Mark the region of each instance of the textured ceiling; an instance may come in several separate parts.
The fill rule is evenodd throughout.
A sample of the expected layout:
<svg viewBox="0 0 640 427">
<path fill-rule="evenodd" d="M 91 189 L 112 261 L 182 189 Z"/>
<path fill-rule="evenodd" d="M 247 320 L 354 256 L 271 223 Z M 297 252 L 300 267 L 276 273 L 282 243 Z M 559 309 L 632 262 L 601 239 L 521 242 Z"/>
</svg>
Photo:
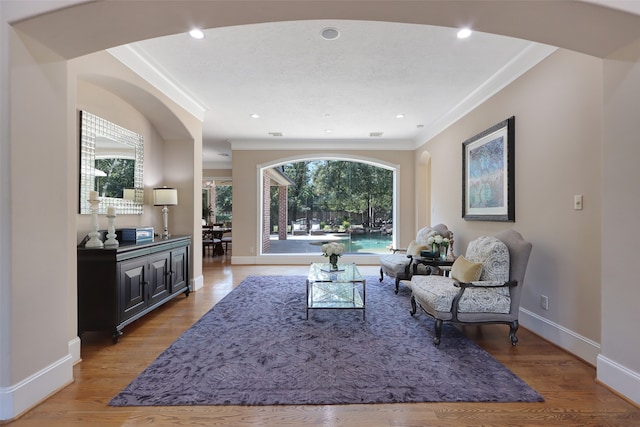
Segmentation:
<svg viewBox="0 0 640 427">
<path fill-rule="evenodd" d="M 405 149 L 423 143 L 546 56 L 545 45 L 552 45 L 603 58 L 640 38 L 640 2 L 619 0 L 555 1 L 524 1 L 464 0 L 455 1 L 325 0 L 276 1 L 264 0 L 223 1 L 177 0 L 120 2 L 67 0 L 53 4 L 51 12 L 30 16 L 30 2 L 22 2 L 24 10 L 9 17 L 14 27 L 68 60 L 106 49 L 204 123 L 204 166 L 228 162 L 230 157 L 219 156 L 233 150 L 301 146 L 389 148 Z M 159 114 L 142 109 L 163 137 L 170 139 L 180 132 L 164 110 Z M 450 33 L 430 33 L 432 24 L 453 27 L 468 23 L 478 32 L 461 43 Z M 513 45 L 492 45 L 481 31 L 535 41 L 543 46 L 515 40 Z M 183 34 L 196 22 L 208 29 L 207 38 L 198 45 Z M 327 23 L 342 30 L 340 38 L 329 43 L 320 39 L 317 32 Z M 205 85 L 189 83 L 194 72 L 200 73 Z M 152 104 L 147 100 L 131 102 L 137 109 Z M 250 113 L 260 113 L 260 119 L 247 120 Z M 282 137 L 268 137 L 269 132 L 282 132 Z M 355 21 L 311 21 L 338 18 Z M 369 137 L 370 132 L 382 132 L 382 137 Z M 125 43 L 145 39 L 149 41 L 129 45 Z M 405 119 L 394 119 L 397 113 L 405 114 Z M 167 34 L 178 35 L 150 40 Z M 136 96 L 126 91 L 127 99 Z M 322 135 L 327 128 L 334 132 Z"/>
<path fill-rule="evenodd" d="M 206 30 L 205 39 L 197 40 L 183 33 L 134 43 L 127 47 L 204 110 L 204 163 L 208 164 L 229 161 L 232 145 L 282 147 L 292 144 L 303 144 L 310 148 L 332 142 L 338 147 L 353 147 L 413 149 L 442 126 L 445 119 L 483 91 L 497 86 L 486 84 L 498 75 L 502 79 L 513 79 L 511 73 L 501 74 L 535 45 L 528 41 L 476 32 L 466 39 L 456 38 L 457 29 L 423 25 L 357 21 L 324 21 L 316 20 L 244 25 Z M 324 40 L 320 32 L 327 27 L 339 29 L 338 39 Z"/>
</svg>

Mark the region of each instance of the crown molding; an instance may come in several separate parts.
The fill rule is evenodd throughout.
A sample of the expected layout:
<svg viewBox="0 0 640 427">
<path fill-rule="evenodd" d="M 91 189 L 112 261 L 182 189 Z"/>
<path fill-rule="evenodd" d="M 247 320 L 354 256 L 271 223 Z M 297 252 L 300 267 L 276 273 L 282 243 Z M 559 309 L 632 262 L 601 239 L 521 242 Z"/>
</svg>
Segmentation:
<svg viewBox="0 0 640 427">
<path fill-rule="evenodd" d="M 133 71 L 150 84 L 163 93 L 191 114 L 201 121 L 204 121 L 205 112 L 209 110 L 179 87 L 161 71 L 147 60 L 140 52 L 130 45 L 124 45 L 108 49 L 106 51 Z"/>
<path fill-rule="evenodd" d="M 439 117 L 422 132 L 418 135 L 414 149 L 416 149 L 430 140 L 445 130 L 450 126 L 507 86 L 542 61 L 558 49 L 557 47 L 535 43 L 530 43 L 528 47 L 524 49 L 515 57 L 479 87 L 451 109 Z"/>
<path fill-rule="evenodd" d="M 349 139 L 343 140 L 335 139 L 328 140 L 305 139 L 306 140 L 284 139 L 275 136 L 273 139 L 251 140 L 235 140 L 230 141 L 232 150 L 303 150 L 374 150 L 379 151 L 383 150 L 406 151 L 411 151 L 415 150 L 415 144 L 413 140 L 395 140 L 374 138 L 368 139 Z"/>
</svg>

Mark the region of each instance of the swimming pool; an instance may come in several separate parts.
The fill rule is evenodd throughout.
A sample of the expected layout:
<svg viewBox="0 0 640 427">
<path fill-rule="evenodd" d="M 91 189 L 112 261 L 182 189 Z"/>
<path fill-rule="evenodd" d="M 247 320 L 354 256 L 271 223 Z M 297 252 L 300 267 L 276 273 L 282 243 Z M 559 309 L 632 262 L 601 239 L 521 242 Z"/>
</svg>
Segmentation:
<svg viewBox="0 0 640 427">
<path fill-rule="evenodd" d="M 341 241 L 345 246 L 345 251 L 348 253 L 382 253 L 389 252 L 388 246 L 392 243 L 392 236 L 384 234 L 363 234 L 361 235 L 357 234 L 355 235 L 351 235 L 350 238 L 346 238 Z"/>
<path fill-rule="evenodd" d="M 346 233 L 331 233 L 326 235 L 306 236 L 290 236 L 285 240 L 279 240 L 278 235 L 272 235 L 270 239 L 270 245 L 269 250 L 265 253 L 274 254 L 288 253 L 286 254 L 297 253 L 301 254 L 308 253 L 319 253 L 321 244 L 332 242 L 339 242 L 345 244 L 345 253 L 358 254 L 376 254 L 389 253 L 388 247 L 392 241 L 391 235 L 373 234 L 366 234 L 350 235 Z"/>
</svg>

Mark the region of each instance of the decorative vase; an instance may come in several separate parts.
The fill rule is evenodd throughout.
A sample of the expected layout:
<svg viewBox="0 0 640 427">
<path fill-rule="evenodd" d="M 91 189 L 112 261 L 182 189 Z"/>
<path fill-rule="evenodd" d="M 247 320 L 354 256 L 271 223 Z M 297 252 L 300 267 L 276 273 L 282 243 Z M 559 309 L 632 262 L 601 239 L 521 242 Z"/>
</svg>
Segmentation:
<svg viewBox="0 0 640 427">
<path fill-rule="evenodd" d="M 449 246 L 440 245 L 439 250 L 440 260 L 445 261 L 447 256 L 447 247 Z"/>
<path fill-rule="evenodd" d="M 329 256 L 329 261 L 331 270 L 335 270 L 334 271 L 338 270 L 338 264 L 337 266 L 338 260 L 338 255 L 334 254 L 333 254 Z"/>
</svg>

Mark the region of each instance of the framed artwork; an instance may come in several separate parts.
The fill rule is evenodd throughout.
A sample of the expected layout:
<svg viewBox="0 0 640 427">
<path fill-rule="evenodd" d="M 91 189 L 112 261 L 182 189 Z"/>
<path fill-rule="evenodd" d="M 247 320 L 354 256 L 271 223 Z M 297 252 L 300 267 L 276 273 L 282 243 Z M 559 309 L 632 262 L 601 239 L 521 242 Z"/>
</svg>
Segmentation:
<svg viewBox="0 0 640 427">
<path fill-rule="evenodd" d="M 462 216 L 464 220 L 498 221 L 515 222 L 515 216 L 515 117 L 513 116 L 466 140 L 462 145 Z"/>
</svg>

